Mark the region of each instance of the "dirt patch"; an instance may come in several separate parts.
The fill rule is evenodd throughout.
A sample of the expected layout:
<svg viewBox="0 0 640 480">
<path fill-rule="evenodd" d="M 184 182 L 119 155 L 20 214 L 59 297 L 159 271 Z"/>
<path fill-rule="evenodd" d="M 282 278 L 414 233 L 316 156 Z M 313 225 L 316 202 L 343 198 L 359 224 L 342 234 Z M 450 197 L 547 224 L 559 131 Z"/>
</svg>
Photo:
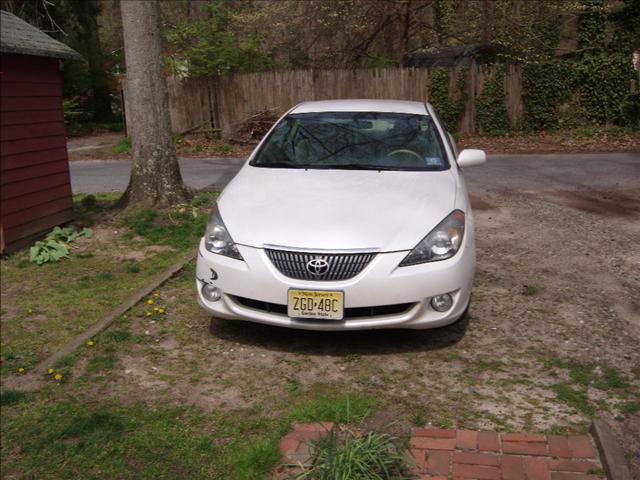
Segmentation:
<svg viewBox="0 0 640 480">
<path fill-rule="evenodd" d="M 480 210 L 491 210 L 497 208 L 486 199 L 475 194 L 470 194 L 469 197 L 471 204 L 472 209 L 477 211 Z"/>
<path fill-rule="evenodd" d="M 539 197 L 570 208 L 600 215 L 609 215 L 623 217 L 637 215 L 640 211 L 640 200 L 636 198 L 616 192 L 591 190 L 581 191 L 562 190 L 564 191 L 545 192 L 538 195 Z"/>
<path fill-rule="evenodd" d="M 394 436 L 399 437 L 403 436 L 410 429 L 411 425 L 402 413 L 392 408 L 384 408 L 376 411 L 369 417 L 366 420 L 360 427 L 363 431 L 386 432 Z"/>
</svg>

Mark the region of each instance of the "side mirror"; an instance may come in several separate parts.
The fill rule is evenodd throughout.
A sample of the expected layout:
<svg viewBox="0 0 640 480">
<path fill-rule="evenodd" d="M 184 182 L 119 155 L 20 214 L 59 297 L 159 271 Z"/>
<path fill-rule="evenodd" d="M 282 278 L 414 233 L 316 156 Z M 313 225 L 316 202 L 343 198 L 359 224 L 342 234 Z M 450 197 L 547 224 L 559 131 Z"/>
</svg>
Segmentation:
<svg viewBox="0 0 640 480">
<path fill-rule="evenodd" d="M 459 154 L 457 160 L 458 166 L 461 168 L 465 168 L 483 164 L 486 162 L 486 155 L 483 150 L 473 149 L 463 149 Z"/>
</svg>

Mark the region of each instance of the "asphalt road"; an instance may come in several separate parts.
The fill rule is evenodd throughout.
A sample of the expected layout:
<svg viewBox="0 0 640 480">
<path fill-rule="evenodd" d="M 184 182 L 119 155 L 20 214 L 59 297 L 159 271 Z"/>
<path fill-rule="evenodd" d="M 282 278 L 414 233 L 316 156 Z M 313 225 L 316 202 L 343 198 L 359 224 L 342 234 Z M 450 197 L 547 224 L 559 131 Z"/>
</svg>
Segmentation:
<svg viewBox="0 0 640 480">
<path fill-rule="evenodd" d="M 587 188 L 614 190 L 640 187 L 640 153 L 607 153 L 605 154 L 556 154 L 534 155 L 496 155 L 490 156 L 486 165 L 469 169 L 464 173 L 470 191 L 493 191 L 516 190 L 549 191 L 562 189 Z M 71 161 L 71 176 L 73 191 L 90 193 L 125 190 L 130 173 L 130 162 L 119 160 L 91 161 Z M 180 159 L 181 172 L 186 183 L 193 188 L 222 189 L 243 164 L 244 159 L 224 158 L 210 158 L 208 159 Z"/>
</svg>

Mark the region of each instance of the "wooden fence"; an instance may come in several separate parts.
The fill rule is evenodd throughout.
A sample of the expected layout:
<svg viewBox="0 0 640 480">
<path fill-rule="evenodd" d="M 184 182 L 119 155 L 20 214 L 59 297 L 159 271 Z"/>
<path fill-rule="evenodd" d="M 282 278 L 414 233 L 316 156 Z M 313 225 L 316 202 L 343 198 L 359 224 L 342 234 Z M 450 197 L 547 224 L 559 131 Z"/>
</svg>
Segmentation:
<svg viewBox="0 0 640 480">
<path fill-rule="evenodd" d="M 429 69 L 413 68 L 391 68 L 387 69 L 274 71 L 255 73 L 230 75 L 217 80 L 196 78 L 181 79 L 169 78 L 168 83 L 173 131 L 182 133 L 196 128 L 204 124 L 209 124 L 220 131 L 224 138 L 229 138 L 247 118 L 260 111 L 269 110 L 282 114 L 298 103 L 309 100 L 356 98 L 395 99 L 429 101 Z M 496 74 L 496 67 L 471 65 L 463 71 L 459 68 L 450 70 L 450 91 L 455 90 L 456 76 L 464 71 L 467 75 L 467 100 L 458 130 L 462 134 L 476 133 L 475 109 L 476 101 L 488 79 Z M 521 96 L 521 73 L 519 65 L 507 65 L 504 74 L 505 104 L 511 123 L 515 126 L 521 118 L 523 110 Z"/>
</svg>

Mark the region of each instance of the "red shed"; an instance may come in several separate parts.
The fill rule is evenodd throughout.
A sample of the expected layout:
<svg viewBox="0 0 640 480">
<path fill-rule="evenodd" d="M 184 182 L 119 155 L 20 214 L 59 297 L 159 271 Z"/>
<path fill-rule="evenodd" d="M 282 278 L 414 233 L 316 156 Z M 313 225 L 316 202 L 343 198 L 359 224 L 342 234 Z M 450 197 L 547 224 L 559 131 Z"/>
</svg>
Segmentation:
<svg viewBox="0 0 640 480">
<path fill-rule="evenodd" d="M 26 245 L 53 227 L 72 219 L 72 199 L 62 102 L 61 59 L 82 59 L 78 53 L 12 14 L 5 11 L 0 12 L 0 251 L 8 252 Z"/>
</svg>

